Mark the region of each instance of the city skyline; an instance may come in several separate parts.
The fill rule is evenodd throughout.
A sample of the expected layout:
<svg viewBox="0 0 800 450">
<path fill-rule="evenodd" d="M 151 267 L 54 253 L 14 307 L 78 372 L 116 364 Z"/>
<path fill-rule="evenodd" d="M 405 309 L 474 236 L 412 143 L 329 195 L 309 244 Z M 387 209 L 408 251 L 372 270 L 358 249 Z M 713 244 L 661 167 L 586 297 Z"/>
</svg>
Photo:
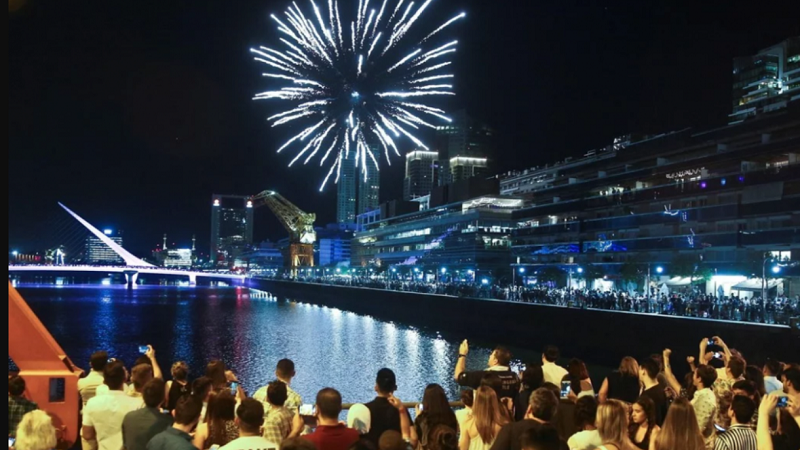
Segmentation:
<svg viewBox="0 0 800 450">
<path fill-rule="evenodd" d="M 119 38 L 99 46 L 82 46 L 80 36 L 67 29 L 67 43 L 53 46 L 46 28 L 60 17 L 62 6 L 29 6 L 11 14 L 10 185 L 9 244 L 25 246 L 38 226 L 46 222 L 59 198 L 77 206 L 92 220 L 125 228 L 132 249 L 148 249 L 165 232 L 173 236 L 197 234 L 200 242 L 206 242 L 211 230 L 194 224 L 207 222 L 208 195 L 219 191 L 246 194 L 268 188 L 295 193 L 292 198 L 300 207 L 320 213 L 319 223 L 334 222 L 334 188 L 321 195 L 310 192 L 303 180 L 320 176 L 312 168 L 289 171 L 276 161 L 272 149 L 281 137 L 263 129 L 263 115 L 240 94 L 255 84 L 259 75 L 248 64 L 244 44 L 266 36 L 266 15 L 279 7 L 252 2 L 225 13 L 215 27 L 245 22 L 244 30 L 222 40 L 209 55 L 177 55 L 195 43 L 172 35 L 170 29 L 181 21 L 211 23 L 213 14 L 198 9 L 173 7 L 160 18 L 131 13 L 130 23 L 120 18 L 130 11 L 104 6 L 91 12 L 87 19 L 106 19 L 107 24 L 92 27 L 93 36 L 134 36 L 129 55 L 144 66 L 118 86 L 112 82 L 124 62 L 112 55 Z M 459 37 L 463 41 L 456 64 L 469 69 L 494 64 L 496 73 L 508 73 L 509 80 L 496 80 L 458 69 L 456 104 L 495 126 L 500 140 L 497 172 L 529 167 L 602 146 L 614 136 L 632 132 L 664 132 L 682 127 L 724 124 L 730 111 L 732 60 L 778 43 L 797 33 L 797 24 L 777 19 L 765 33 L 762 26 L 768 14 L 737 6 L 719 13 L 709 6 L 675 12 L 675 16 L 656 20 L 662 5 L 650 12 L 639 9 L 542 7 L 534 19 L 543 23 L 565 16 L 575 20 L 575 30 L 513 30 L 531 54 L 523 58 L 520 71 L 512 72 L 511 46 L 489 57 L 483 46 L 513 40 L 515 35 L 496 37 L 501 10 L 469 1 L 462 6 L 469 16 Z M 602 81 L 618 76 L 614 54 L 629 54 L 643 86 L 623 93 L 613 113 L 605 112 L 608 94 L 574 84 L 558 74 L 579 66 L 564 60 L 552 46 L 586 56 Z M 382 168 L 387 200 L 402 198 L 402 163 Z M 642 39 L 644 44 L 674 57 L 673 68 L 651 60 L 647 51 L 619 39 L 628 34 Z M 672 37 L 663 37 L 645 27 L 668 28 L 682 21 L 681 15 L 695 17 L 698 23 Z M 257 240 L 284 235 L 278 223 L 266 215 L 256 228 Z M 536 71 L 541 84 L 521 79 L 519 75 L 534 67 L 533 58 L 549 61 L 551 69 Z M 48 52 L 64 51 L 64 44 L 76 49 L 50 60 L 63 76 L 55 78 L 41 64 Z M 158 37 L 137 34 L 142 25 L 166 32 L 168 44 L 157 50 Z M 85 93 L 85 103 L 55 101 L 54 94 Z M 621 49 L 578 48 L 579 42 L 617 43 Z M 568 88 L 541 96 L 546 85 L 560 78 Z M 751 22 L 739 22 L 735 31 L 723 23 L 752 14 Z M 570 107 L 570 101 L 580 98 L 585 113 Z M 683 43 L 698 38 L 698 48 L 684 49 Z M 607 26 L 613 29 L 589 37 L 584 35 Z M 676 92 L 687 92 L 682 101 L 670 100 Z M 215 68 L 225 60 L 230 74 Z M 521 88 L 519 98 L 502 94 Z M 242 89 L 231 86 L 237 80 L 246 80 Z M 170 87 L 185 86 L 176 94 L 170 94 Z M 50 136 L 59 136 L 58 148 Z M 86 61 L 75 68 L 71 61 Z M 651 95 L 641 101 L 642 90 Z M 612 82 L 606 90 L 618 90 Z"/>
</svg>

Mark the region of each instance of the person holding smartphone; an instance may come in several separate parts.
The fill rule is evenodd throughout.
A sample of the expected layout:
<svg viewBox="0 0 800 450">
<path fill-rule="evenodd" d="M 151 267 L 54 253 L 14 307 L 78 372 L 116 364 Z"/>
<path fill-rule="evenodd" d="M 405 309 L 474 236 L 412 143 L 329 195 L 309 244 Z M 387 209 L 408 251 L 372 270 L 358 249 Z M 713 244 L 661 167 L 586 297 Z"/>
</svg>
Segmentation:
<svg viewBox="0 0 800 450">
<path fill-rule="evenodd" d="M 332 388 L 324 388 L 317 394 L 314 414 L 316 419 L 316 428 L 314 432 L 302 437 L 314 444 L 317 450 L 347 450 L 361 438 L 358 432 L 339 422 L 339 416 L 342 410 L 342 398 L 340 393 Z M 298 437 L 305 426 L 305 422 L 299 413 L 296 417 L 291 437 Z"/>
</svg>

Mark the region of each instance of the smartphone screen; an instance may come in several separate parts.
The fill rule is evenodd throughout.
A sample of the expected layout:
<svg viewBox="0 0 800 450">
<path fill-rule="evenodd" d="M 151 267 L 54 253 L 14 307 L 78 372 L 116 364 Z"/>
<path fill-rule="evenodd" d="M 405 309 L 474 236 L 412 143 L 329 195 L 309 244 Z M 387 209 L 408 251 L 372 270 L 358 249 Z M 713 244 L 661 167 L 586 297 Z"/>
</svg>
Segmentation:
<svg viewBox="0 0 800 450">
<path fill-rule="evenodd" d="M 707 345 L 710 346 L 711 346 L 715 345 L 715 341 L 712 339 L 709 340 Z"/>
<path fill-rule="evenodd" d="M 777 407 L 780 408 L 784 408 L 788 407 L 788 397 L 784 397 L 786 396 L 782 397 L 779 397 L 778 400 Z"/>
<path fill-rule="evenodd" d="M 239 386 L 237 382 L 232 382 L 230 387 L 232 395 L 236 396 L 238 393 L 238 386 Z"/>
<path fill-rule="evenodd" d="M 571 386 L 571 381 L 566 380 L 561 382 L 561 398 L 568 398 Z"/>
<path fill-rule="evenodd" d="M 718 352 L 715 352 L 713 356 L 717 359 L 722 359 L 723 357 L 722 353 Z"/>
<path fill-rule="evenodd" d="M 299 415 L 304 416 L 314 416 L 316 415 L 315 406 L 310 404 L 305 404 L 300 407 L 299 411 Z"/>
<path fill-rule="evenodd" d="M 8 438 L 9 442 L 9 448 L 12 448 L 15 444 L 15 438 L 11 437 Z"/>
<path fill-rule="evenodd" d="M 142 346 L 139 346 L 139 350 L 140 354 L 146 354 L 150 348 L 146 345 Z"/>
</svg>

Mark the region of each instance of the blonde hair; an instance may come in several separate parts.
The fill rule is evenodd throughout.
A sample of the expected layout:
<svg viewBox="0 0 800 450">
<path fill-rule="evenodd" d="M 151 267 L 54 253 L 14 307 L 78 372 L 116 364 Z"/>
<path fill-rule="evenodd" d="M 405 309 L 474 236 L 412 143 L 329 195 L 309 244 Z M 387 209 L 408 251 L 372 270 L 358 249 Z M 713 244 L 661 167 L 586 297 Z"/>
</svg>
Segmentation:
<svg viewBox="0 0 800 450">
<path fill-rule="evenodd" d="M 632 357 L 623 357 L 619 367 L 619 372 L 624 375 L 627 375 L 639 378 L 639 366 L 637 361 Z"/>
<path fill-rule="evenodd" d="M 488 386 L 481 386 L 475 392 L 472 413 L 474 423 L 479 434 L 484 443 L 489 443 L 493 442 L 496 435 L 496 428 L 506 424 L 510 421 L 504 413 L 505 406 L 499 402 L 496 392 Z"/>
<path fill-rule="evenodd" d="M 596 422 L 597 429 L 603 443 L 606 444 L 612 444 L 621 449 L 627 449 L 632 445 L 628 435 L 628 409 L 624 403 L 617 400 L 609 400 L 599 406 L 597 411 Z"/>
<path fill-rule="evenodd" d="M 39 410 L 35 410 L 24 415 L 18 427 L 16 437 L 15 449 L 20 450 L 50 450 L 55 448 L 57 444 L 56 430 L 52 423 L 51 417 L 43 411 Z"/>
<path fill-rule="evenodd" d="M 655 442 L 655 450 L 670 450 L 674 449 L 691 450 L 705 450 L 705 444 L 693 407 L 688 400 L 680 398 L 673 402 L 668 411 L 667 417 Z"/>
</svg>

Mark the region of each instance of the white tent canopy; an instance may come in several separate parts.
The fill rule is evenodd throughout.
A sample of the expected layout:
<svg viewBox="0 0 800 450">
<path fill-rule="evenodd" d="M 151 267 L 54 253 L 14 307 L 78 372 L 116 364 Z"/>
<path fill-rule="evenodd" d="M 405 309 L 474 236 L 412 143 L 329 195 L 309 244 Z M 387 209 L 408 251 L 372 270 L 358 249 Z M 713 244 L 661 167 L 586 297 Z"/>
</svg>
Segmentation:
<svg viewBox="0 0 800 450">
<path fill-rule="evenodd" d="M 732 286 L 730 290 L 747 291 L 760 291 L 764 288 L 762 279 L 755 278 L 757 279 L 751 279 L 745 280 Z M 779 280 L 768 280 L 766 287 L 770 289 L 777 287 L 780 282 Z"/>
</svg>

